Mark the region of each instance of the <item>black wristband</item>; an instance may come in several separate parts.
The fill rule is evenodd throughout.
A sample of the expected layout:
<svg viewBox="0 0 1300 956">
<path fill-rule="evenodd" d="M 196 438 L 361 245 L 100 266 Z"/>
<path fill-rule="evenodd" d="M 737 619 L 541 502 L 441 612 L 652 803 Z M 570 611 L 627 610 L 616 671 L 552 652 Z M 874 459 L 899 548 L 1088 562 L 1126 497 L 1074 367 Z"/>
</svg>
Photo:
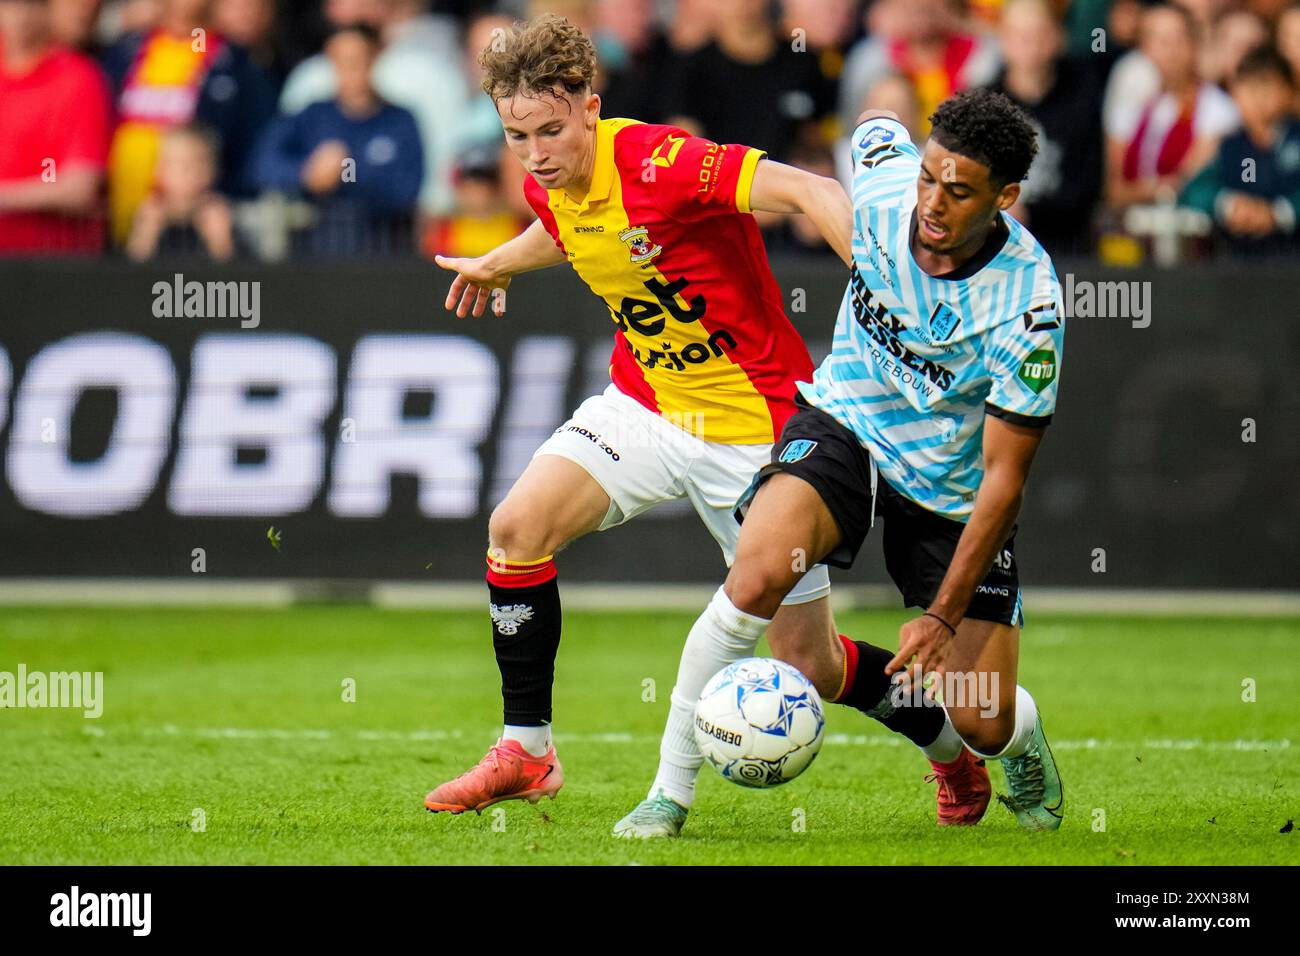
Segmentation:
<svg viewBox="0 0 1300 956">
<path fill-rule="evenodd" d="M 928 616 L 937 620 L 947 628 L 954 637 L 956 633 L 956 629 L 940 616 L 932 612 L 927 611 L 921 616 Z"/>
</svg>

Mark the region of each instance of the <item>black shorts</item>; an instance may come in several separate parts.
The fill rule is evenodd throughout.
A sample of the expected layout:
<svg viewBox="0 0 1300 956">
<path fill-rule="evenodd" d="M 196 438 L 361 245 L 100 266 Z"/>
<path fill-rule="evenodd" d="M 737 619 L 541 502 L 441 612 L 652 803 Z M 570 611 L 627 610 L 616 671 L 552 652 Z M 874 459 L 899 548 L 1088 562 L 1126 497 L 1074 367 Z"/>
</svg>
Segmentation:
<svg viewBox="0 0 1300 956">
<path fill-rule="evenodd" d="M 773 450 L 773 461 L 762 468 L 736 507 L 736 517 L 741 522 L 758 488 L 768 477 L 779 472 L 795 475 L 812 486 L 823 500 L 842 533 L 838 546 L 820 562 L 845 569 L 851 567 L 876 517 L 883 521 L 883 546 L 886 568 L 903 597 L 905 606 L 926 608 L 933 602 L 954 555 L 964 524 L 921 507 L 880 478 L 873 493 L 874 464 L 854 434 L 829 414 L 796 397 L 797 411 L 787 422 Z M 1013 530 L 984 579 L 977 587 L 965 617 L 1018 626 L 1023 624 Z"/>
</svg>

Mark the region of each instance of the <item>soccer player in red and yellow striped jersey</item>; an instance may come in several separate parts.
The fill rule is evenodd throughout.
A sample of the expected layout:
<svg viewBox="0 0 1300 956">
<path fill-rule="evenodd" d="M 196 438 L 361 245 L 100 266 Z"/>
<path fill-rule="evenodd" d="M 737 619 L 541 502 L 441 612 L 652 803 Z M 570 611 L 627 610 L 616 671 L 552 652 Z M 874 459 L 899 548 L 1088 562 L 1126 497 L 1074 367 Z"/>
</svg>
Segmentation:
<svg viewBox="0 0 1300 956">
<path fill-rule="evenodd" d="M 525 192 L 543 227 L 588 286 L 604 300 L 617 327 L 610 369 L 613 384 L 625 395 L 710 442 L 752 444 L 773 442 L 793 408 L 793 384 L 812 372 L 806 349 L 784 313 L 782 294 L 770 270 L 762 238 L 750 211 L 755 179 L 764 152 L 747 146 L 718 144 L 671 127 L 615 118 L 595 120 L 591 181 L 581 201 L 537 174 L 526 181 Z"/>
<path fill-rule="evenodd" d="M 795 381 L 808 380 L 813 369 L 806 348 L 789 321 L 752 212 L 805 213 L 846 263 L 850 260 L 852 212 L 838 182 L 765 159 L 763 150 L 691 136 L 676 127 L 600 117 L 600 97 L 590 91 L 596 61 L 590 41 L 563 18 L 545 16 L 501 34 L 480 56 L 487 90 L 498 107 L 507 143 L 528 172 L 524 191 L 539 219 L 519 236 L 478 259 L 436 258 L 439 265 L 456 273 L 445 304 L 462 316 L 505 311 L 505 293 L 513 275 L 567 261 L 607 306 L 616 329 L 609 388 L 588 400 L 542 446 L 489 521 L 488 580 L 495 652 L 502 677 L 505 732 L 479 765 L 426 796 L 429 811 L 480 810 L 502 800 L 555 796 L 563 777 L 550 737 L 552 682 L 562 620 L 553 554 L 583 534 L 616 526 L 664 501 L 689 498 L 731 565 L 739 530 L 732 511 L 794 410 Z M 675 835 L 693 799 L 695 777 L 702 760 L 693 736 L 693 707 L 703 684 L 727 663 L 753 654 L 754 641 L 725 646 L 687 639 L 653 788 L 672 817 L 662 835 Z M 840 648 L 829 607 L 826 568 L 816 565 L 790 593 L 767 632 L 774 651 L 786 645 L 833 658 Z M 659 835 L 633 827 L 628 835 Z"/>
</svg>

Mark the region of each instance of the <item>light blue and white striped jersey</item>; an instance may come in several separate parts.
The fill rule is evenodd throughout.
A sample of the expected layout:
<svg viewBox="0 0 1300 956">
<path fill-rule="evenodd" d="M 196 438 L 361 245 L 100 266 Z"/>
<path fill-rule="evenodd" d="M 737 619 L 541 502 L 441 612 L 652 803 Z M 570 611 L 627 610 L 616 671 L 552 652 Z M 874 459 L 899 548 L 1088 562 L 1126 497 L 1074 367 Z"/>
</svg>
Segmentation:
<svg viewBox="0 0 1300 956">
<path fill-rule="evenodd" d="M 921 155 L 900 123 L 880 118 L 861 123 L 853 135 L 854 264 L 837 321 L 832 351 L 815 372 L 813 382 L 798 385 L 805 398 L 849 428 L 873 457 L 883 478 L 901 493 L 927 509 L 963 522 L 969 517 L 983 473 L 982 440 L 985 412 L 1016 422 L 1045 424 L 1054 412 L 1064 343 L 1060 287 L 1049 256 L 1025 228 L 1003 213 L 1005 226 L 971 262 L 947 278 L 931 277 L 916 264 L 910 248 Z"/>
</svg>

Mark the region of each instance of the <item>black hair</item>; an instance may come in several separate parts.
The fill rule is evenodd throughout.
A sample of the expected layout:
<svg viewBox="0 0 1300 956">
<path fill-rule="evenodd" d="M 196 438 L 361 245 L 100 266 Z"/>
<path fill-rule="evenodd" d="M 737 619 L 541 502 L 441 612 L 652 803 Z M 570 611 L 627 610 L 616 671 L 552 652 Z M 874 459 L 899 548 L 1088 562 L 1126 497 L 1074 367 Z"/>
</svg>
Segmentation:
<svg viewBox="0 0 1300 956">
<path fill-rule="evenodd" d="M 1288 62 L 1273 45 L 1265 43 L 1251 49 L 1240 61 L 1233 76 L 1234 81 L 1270 76 L 1274 76 L 1280 79 L 1289 87 L 1294 89 L 1296 84 L 1295 74 Z"/>
<path fill-rule="evenodd" d="M 967 157 L 987 167 L 990 179 L 998 189 L 1007 184 L 1025 179 L 1037 150 L 1036 133 L 1026 114 L 1003 94 L 991 90 L 980 88 L 957 93 L 941 103 L 929 119 L 932 126 L 932 137 L 944 148 Z"/>
</svg>

